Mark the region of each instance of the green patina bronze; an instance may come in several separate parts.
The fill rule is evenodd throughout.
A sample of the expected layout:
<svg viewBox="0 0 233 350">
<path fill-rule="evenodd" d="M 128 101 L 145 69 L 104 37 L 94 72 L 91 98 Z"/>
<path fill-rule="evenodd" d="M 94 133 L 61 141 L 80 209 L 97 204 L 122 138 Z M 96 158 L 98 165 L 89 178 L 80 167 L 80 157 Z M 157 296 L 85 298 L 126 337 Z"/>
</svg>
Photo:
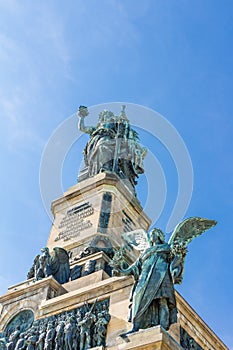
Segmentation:
<svg viewBox="0 0 233 350">
<path fill-rule="evenodd" d="M 48 247 L 46 247 L 41 249 L 42 255 L 37 255 L 34 261 L 33 265 L 27 275 L 28 279 L 33 277 L 35 281 L 40 280 L 49 276 L 52 276 L 61 284 L 65 283 L 69 281 L 70 273 L 69 256 L 66 250 L 62 248 L 58 247 L 53 248 L 52 254 L 50 254 Z"/>
<path fill-rule="evenodd" d="M 106 110 L 102 111 L 99 115 L 99 120 L 97 126 L 85 126 L 85 119 L 89 113 L 87 107 L 81 105 L 78 112 L 79 120 L 78 128 L 91 136 L 84 150 L 84 157 L 86 177 L 91 177 L 101 172 L 112 172 L 116 174 L 125 181 L 127 181 L 134 191 L 134 186 L 138 183 L 136 181 L 140 174 L 144 173 L 143 160 L 147 152 L 146 149 L 139 144 L 139 140 L 137 132 L 132 128 L 125 112 L 125 106 L 122 106 L 122 110 L 119 116 L 115 116 L 113 112 Z"/>
<path fill-rule="evenodd" d="M 124 248 L 117 251 L 111 263 L 112 267 L 122 275 L 131 275 L 135 278 L 130 299 L 130 312 L 129 321 L 133 323 L 133 327 L 131 331 L 126 334 L 157 325 L 161 325 L 164 329 L 168 330 L 171 324 L 177 322 L 177 312 L 174 285 L 182 283 L 184 264 L 188 243 L 205 231 L 216 225 L 216 221 L 197 217 L 193 217 L 185 220 L 176 227 L 168 243 L 166 243 L 163 232 L 159 229 L 153 229 L 148 235 L 141 230 L 140 235 L 137 230 L 123 235 L 126 242 L 142 252 L 139 257 L 129 268 L 124 268 Z"/>
<path fill-rule="evenodd" d="M 3 334 L 0 335 L 0 350 L 75 350 L 73 349 L 85 350 L 99 346 L 104 348 L 106 340 L 107 327 L 111 317 L 109 313 L 109 298 L 101 301 L 96 300 L 93 304 L 86 303 L 81 307 L 68 311 L 64 311 L 58 314 L 43 318 L 39 320 L 34 320 L 34 315 L 30 310 L 20 311 L 7 326 Z"/>
</svg>

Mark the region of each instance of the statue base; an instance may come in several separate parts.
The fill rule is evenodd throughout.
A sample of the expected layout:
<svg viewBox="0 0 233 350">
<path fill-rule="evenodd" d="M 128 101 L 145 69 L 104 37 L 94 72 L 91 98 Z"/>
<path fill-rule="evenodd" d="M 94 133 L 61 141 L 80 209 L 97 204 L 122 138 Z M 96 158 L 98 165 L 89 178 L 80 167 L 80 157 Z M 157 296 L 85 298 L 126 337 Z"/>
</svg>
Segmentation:
<svg viewBox="0 0 233 350">
<path fill-rule="evenodd" d="M 35 282 L 31 279 L 11 287 L 6 294 L 0 297 L 0 334 L 6 331 L 8 337 L 15 324 L 24 317 L 28 317 L 25 327 L 34 319 L 34 326 L 51 323 L 50 327 L 57 326 L 62 317 L 66 324 L 75 317 L 76 324 L 80 313 L 84 323 L 87 310 L 94 311 L 97 321 L 93 323 L 90 331 L 92 348 L 96 349 L 123 350 L 134 349 L 147 350 L 158 349 L 165 350 L 192 349 L 205 350 L 209 349 L 222 350 L 228 350 L 224 344 L 180 295 L 176 292 L 176 298 L 178 313 L 178 322 L 171 326 L 168 332 L 158 326 L 129 334 L 124 337 L 119 336 L 132 329 L 132 324 L 128 322 L 129 301 L 133 284 L 133 277 L 112 277 L 111 270 L 109 263 L 111 256 L 111 249 L 126 245 L 121 233 L 140 229 L 149 230 L 150 220 L 143 211 L 139 202 L 128 188 L 116 175 L 108 173 L 101 173 L 92 178 L 86 179 L 72 187 L 60 198 L 52 203 L 54 221 L 48 242 L 48 248 L 61 247 L 70 251 L 70 281 L 61 285 L 51 276 Z M 105 324 L 103 339 L 97 339 L 97 326 L 103 314 L 107 316 Z M 135 261 L 138 252 L 130 249 L 128 255 L 130 261 Z M 56 349 L 54 343 L 50 350 Z"/>
<path fill-rule="evenodd" d="M 150 350 L 170 350 L 168 349 L 175 350 L 179 350 L 183 349 L 170 334 L 161 327 L 158 326 L 146 329 L 135 332 L 122 337 L 122 336 L 118 337 L 115 345 L 108 349 L 115 350 L 119 349 L 123 350 L 132 349 L 137 350 L 141 349 Z"/>
<path fill-rule="evenodd" d="M 64 193 L 64 196 L 56 200 L 52 204 L 52 210 L 54 217 L 54 221 L 48 241 L 47 246 L 50 250 L 57 246 L 63 248 L 72 253 L 72 258 L 79 256 L 87 246 L 109 249 L 127 245 L 122 236 L 123 232 L 127 232 L 139 229 L 147 230 L 152 222 L 143 211 L 139 201 L 120 178 L 115 173 L 100 173 L 73 186 Z M 138 253 L 133 251 L 129 246 L 129 259 L 133 261 Z"/>
</svg>

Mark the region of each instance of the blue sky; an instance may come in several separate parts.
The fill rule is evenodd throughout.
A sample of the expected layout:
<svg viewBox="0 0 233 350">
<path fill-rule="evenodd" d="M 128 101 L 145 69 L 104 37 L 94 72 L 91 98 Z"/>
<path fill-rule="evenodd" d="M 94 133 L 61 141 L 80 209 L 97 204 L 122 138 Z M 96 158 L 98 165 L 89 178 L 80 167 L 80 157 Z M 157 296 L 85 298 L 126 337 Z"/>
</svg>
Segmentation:
<svg viewBox="0 0 233 350">
<path fill-rule="evenodd" d="M 232 92 L 233 74 L 232 63 L 233 1 L 201 0 L 146 0 L 142 1 L 128 0 L 51 1 L 34 1 L 0 0 L 0 124 L 1 164 L 0 181 L 1 185 L 0 256 L 0 294 L 4 293 L 8 286 L 23 280 L 35 256 L 46 243 L 51 223 L 41 201 L 39 182 L 40 162 L 43 150 L 49 138 L 58 125 L 75 112 L 80 104 L 89 106 L 112 101 L 122 101 L 144 105 L 159 112 L 173 124 L 183 138 L 191 156 L 194 172 L 194 185 L 192 201 L 185 216 L 202 216 L 218 220 L 218 226 L 190 244 L 185 269 L 184 283 L 177 289 L 206 322 L 226 343 L 229 347 L 233 348 L 232 328 L 233 320 L 232 297 L 232 211 L 232 123 L 233 105 Z M 157 144 L 158 154 L 168 182 L 168 200 L 158 224 L 163 230 L 175 199 L 177 187 L 176 174 L 173 163 Z M 64 190 L 76 182 L 80 148 L 73 146 L 65 161 L 62 176 Z M 140 185 L 139 198 L 144 197 Z"/>
</svg>

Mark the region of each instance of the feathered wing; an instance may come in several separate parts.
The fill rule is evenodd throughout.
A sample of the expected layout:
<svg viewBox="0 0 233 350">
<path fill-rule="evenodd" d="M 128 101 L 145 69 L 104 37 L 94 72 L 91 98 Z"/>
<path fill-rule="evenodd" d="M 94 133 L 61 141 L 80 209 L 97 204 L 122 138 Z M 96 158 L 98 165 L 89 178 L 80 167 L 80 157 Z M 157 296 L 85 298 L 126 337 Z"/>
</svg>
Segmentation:
<svg viewBox="0 0 233 350">
<path fill-rule="evenodd" d="M 187 251 L 187 245 L 196 237 L 200 236 L 204 232 L 209 229 L 213 227 L 217 224 L 217 221 L 198 217 L 193 217 L 185 220 L 176 226 L 168 242 L 171 246 L 171 255 L 172 261 L 170 265 L 170 269 L 173 279 L 173 283 L 181 284 L 182 282 L 184 270 L 184 264 L 185 258 Z"/>
<path fill-rule="evenodd" d="M 149 247 L 149 243 L 147 233 L 145 230 L 142 229 L 138 229 L 133 231 L 127 232 L 122 234 L 122 236 L 126 242 L 137 250 L 142 251 Z"/>
<path fill-rule="evenodd" d="M 174 230 L 170 238 L 168 243 L 170 244 L 174 244 L 176 242 L 181 242 L 187 245 L 189 243 L 196 237 L 200 235 L 207 230 L 213 227 L 217 224 L 217 221 L 198 217 L 191 217 L 178 224 Z"/>
<path fill-rule="evenodd" d="M 55 247 L 51 256 L 50 261 L 50 266 L 53 277 L 61 284 L 65 283 L 69 281 L 70 273 L 69 256 L 66 250 L 62 248 L 58 247 Z"/>
</svg>

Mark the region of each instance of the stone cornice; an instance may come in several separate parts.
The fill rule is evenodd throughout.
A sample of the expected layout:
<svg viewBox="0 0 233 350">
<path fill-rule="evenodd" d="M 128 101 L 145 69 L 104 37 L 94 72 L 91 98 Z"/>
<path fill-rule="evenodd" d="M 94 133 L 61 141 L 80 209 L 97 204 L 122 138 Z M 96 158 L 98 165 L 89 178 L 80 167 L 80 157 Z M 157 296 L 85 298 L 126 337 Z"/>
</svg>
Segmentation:
<svg viewBox="0 0 233 350">
<path fill-rule="evenodd" d="M 65 293 L 68 292 L 51 276 L 35 282 L 33 282 L 33 279 L 28 280 L 21 283 L 13 286 L 9 288 L 7 293 L 0 297 L 0 303 L 3 303 L 9 300 L 20 297 L 21 295 L 25 295 L 27 293 L 34 294 L 34 292 L 44 288 L 49 287 L 56 289 L 54 290 L 59 290 Z"/>
<path fill-rule="evenodd" d="M 45 316 L 48 314 L 59 313 L 65 310 L 71 309 L 75 307 L 78 307 L 84 303 L 87 299 L 87 294 L 89 302 L 95 301 L 98 297 L 98 300 L 103 299 L 109 296 L 111 292 L 116 291 L 128 286 L 132 285 L 132 277 L 126 277 L 112 277 L 94 284 L 90 286 L 90 285 L 68 293 L 43 302 L 40 307 L 41 312 L 41 316 Z"/>
<path fill-rule="evenodd" d="M 181 295 L 176 291 L 177 307 L 179 311 L 179 318 L 180 324 L 185 330 L 186 328 L 188 333 L 197 343 L 206 345 L 205 349 L 225 350 L 229 349 L 225 345 L 220 339 L 210 328 L 204 321 L 195 311 Z"/>
</svg>

